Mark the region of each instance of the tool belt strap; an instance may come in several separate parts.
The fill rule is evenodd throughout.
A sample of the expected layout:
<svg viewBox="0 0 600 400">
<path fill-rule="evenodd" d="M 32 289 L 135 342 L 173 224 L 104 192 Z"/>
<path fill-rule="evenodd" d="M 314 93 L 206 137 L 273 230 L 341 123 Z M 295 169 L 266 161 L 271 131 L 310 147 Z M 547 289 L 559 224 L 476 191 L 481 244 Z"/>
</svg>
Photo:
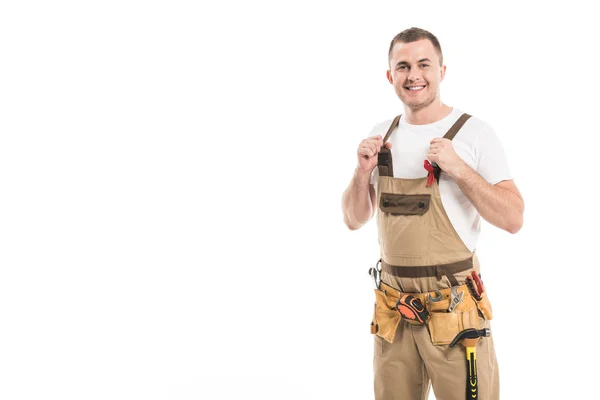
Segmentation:
<svg viewBox="0 0 600 400">
<path fill-rule="evenodd" d="M 382 260 L 381 261 L 381 266 L 383 271 L 397 277 L 416 278 L 427 277 L 431 277 L 435 276 L 439 280 L 445 275 L 447 276 L 451 284 L 454 286 L 458 285 L 458 281 L 453 274 L 471 269 L 473 266 L 473 260 L 472 257 L 468 258 L 468 259 L 452 263 L 440 265 L 420 266 L 397 266 L 391 265 Z"/>
</svg>

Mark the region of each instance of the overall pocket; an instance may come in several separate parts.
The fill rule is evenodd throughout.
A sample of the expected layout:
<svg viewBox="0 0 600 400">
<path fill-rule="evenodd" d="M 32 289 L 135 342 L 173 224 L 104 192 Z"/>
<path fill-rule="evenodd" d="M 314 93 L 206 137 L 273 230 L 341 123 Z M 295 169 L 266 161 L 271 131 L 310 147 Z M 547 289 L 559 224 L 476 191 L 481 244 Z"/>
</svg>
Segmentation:
<svg viewBox="0 0 600 400">
<path fill-rule="evenodd" d="M 428 254 L 431 240 L 428 240 L 430 232 L 427 215 L 431 202 L 431 194 L 410 194 L 380 193 L 378 218 L 379 236 L 385 254 L 394 257 L 422 258 Z"/>
<path fill-rule="evenodd" d="M 392 215 L 423 215 L 429 210 L 431 198 L 431 194 L 405 194 L 385 193 L 381 193 L 380 200 L 380 209 L 382 212 L 389 213 Z"/>
</svg>

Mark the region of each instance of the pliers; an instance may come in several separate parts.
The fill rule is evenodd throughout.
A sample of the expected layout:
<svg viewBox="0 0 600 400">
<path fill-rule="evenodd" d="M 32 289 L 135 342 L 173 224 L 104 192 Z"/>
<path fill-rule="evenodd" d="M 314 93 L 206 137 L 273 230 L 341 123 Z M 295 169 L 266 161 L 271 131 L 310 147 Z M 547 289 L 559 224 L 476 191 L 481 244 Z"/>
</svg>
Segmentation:
<svg viewBox="0 0 600 400">
<path fill-rule="evenodd" d="M 471 276 L 466 277 L 466 283 L 471 291 L 473 295 L 477 300 L 481 300 L 481 297 L 485 290 L 483 283 L 480 277 L 476 271 L 472 271 Z"/>
</svg>

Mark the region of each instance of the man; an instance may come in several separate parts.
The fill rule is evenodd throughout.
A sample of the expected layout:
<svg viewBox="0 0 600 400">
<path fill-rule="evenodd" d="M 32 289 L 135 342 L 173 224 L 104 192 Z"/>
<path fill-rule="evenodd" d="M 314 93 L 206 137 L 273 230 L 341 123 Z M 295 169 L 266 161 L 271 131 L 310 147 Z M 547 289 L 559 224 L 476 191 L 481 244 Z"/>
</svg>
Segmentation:
<svg viewBox="0 0 600 400">
<path fill-rule="evenodd" d="M 375 126 L 370 136 L 358 145 L 358 165 L 342 199 L 344 221 L 350 230 L 360 229 L 376 212 L 381 256 L 374 275 L 376 287 L 376 305 L 372 331 L 375 335 L 374 371 L 376 400 L 421 400 L 427 398 L 431 383 L 438 400 L 464 400 L 467 379 L 471 379 L 480 400 L 499 399 L 499 377 L 492 337 L 480 337 L 475 345 L 476 379 L 467 375 L 466 341 L 451 347 L 450 342 L 468 329 L 482 335 L 490 327 L 491 311 L 484 287 L 473 284 L 479 275 L 479 263 L 475 254 L 481 217 L 493 225 L 514 234 L 520 230 L 523 222 L 524 202 L 510 174 L 502 145 L 488 124 L 442 102 L 440 98 L 440 86 L 446 71 L 439 41 L 431 32 L 412 27 L 397 35 L 390 44 L 387 78 L 403 104 L 403 114 Z M 418 311 L 419 303 L 426 309 L 421 316 Z"/>
</svg>

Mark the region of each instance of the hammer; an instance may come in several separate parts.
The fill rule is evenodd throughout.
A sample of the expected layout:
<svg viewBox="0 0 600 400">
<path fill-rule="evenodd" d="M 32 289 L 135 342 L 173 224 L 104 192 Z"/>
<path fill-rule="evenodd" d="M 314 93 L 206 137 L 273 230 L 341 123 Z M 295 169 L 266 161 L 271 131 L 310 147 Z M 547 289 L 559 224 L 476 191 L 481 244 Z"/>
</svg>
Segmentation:
<svg viewBox="0 0 600 400">
<path fill-rule="evenodd" d="M 467 375 L 466 398 L 468 400 L 478 400 L 477 366 L 476 365 L 476 345 L 481 337 L 489 337 L 492 331 L 488 328 L 486 328 L 479 330 L 472 328 L 461 331 L 453 340 L 448 347 L 452 348 L 460 341 L 466 350 L 467 368 Z"/>
</svg>

